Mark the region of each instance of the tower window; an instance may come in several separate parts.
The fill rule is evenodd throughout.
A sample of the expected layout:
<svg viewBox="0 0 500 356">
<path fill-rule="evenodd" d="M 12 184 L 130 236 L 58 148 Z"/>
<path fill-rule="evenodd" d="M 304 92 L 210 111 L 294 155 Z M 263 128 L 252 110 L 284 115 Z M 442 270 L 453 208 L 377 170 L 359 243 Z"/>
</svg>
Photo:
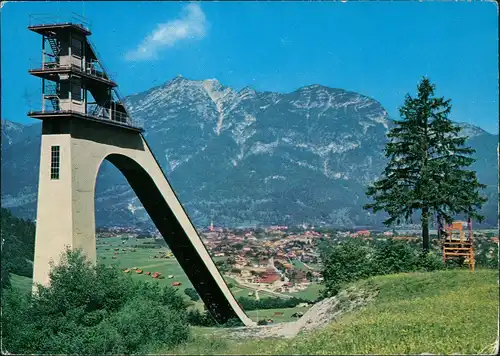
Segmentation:
<svg viewBox="0 0 500 356">
<path fill-rule="evenodd" d="M 51 179 L 55 180 L 60 178 L 59 177 L 60 159 L 60 146 L 52 146 L 51 149 Z"/>
<path fill-rule="evenodd" d="M 82 41 L 81 41 L 78 39 L 73 37 L 71 40 L 71 52 L 73 56 L 80 57 L 82 56 Z"/>
<path fill-rule="evenodd" d="M 71 96 L 72 100 L 81 101 L 83 97 L 83 90 L 81 82 L 81 79 L 77 78 L 73 78 L 71 82 Z"/>
</svg>

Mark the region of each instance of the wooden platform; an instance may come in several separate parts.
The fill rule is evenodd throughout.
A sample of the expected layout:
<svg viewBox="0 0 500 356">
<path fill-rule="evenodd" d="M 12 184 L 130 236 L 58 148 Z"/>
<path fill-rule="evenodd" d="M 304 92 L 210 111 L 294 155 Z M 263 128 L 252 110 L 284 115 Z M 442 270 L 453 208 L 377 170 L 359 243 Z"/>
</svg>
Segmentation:
<svg viewBox="0 0 500 356">
<path fill-rule="evenodd" d="M 469 265 L 469 268 L 474 272 L 475 262 L 475 257 L 473 245 L 472 241 L 468 240 L 461 240 L 447 239 L 443 241 L 443 261 L 451 260 L 460 258 L 464 258 L 464 262 Z"/>
</svg>

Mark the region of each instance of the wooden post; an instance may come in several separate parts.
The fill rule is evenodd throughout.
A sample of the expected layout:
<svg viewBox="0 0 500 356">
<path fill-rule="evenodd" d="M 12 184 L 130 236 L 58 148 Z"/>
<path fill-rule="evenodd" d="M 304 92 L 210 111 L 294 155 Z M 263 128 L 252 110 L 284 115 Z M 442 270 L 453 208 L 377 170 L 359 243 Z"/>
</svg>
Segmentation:
<svg viewBox="0 0 500 356">
<path fill-rule="evenodd" d="M 473 242 L 472 222 L 472 220 L 470 216 L 469 216 L 467 221 L 468 225 L 469 240 L 470 246 L 470 251 L 469 255 L 470 255 L 469 261 L 471 270 L 474 271 L 475 269 L 475 256 Z"/>
</svg>

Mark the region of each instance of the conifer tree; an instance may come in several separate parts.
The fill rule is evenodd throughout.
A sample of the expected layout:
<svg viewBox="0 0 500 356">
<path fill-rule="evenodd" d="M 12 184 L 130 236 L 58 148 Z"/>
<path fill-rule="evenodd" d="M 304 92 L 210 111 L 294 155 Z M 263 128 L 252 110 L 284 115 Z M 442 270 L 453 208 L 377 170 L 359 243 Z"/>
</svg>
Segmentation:
<svg viewBox="0 0 500 356">
<path fill-rule="evenodd" d="M 383 223 L 389 225 L 412 221 L 413 212 L 420 211 L 424 254 L 429 250 L 429 220 L 434 214 L 450 223 L 457 214 L 464 214 L 469 217 L 482 222 L 483 218 L 478 211 L 487 199 L 481 195 L 481 189 L 487 187 L 477 181 L 476 172 L 466 169 L 476 160 L 470 156 L 476 151 L 466 145 L 467 136 L 460 136 L 460 128 L 448 119 L 451 109 L 451 100 L 433 96 L 435 87 L 427 77 L 419 81 L 417 97 L 406 95 L 404 104 L 400 109 L 401 120 L 394 120 L 395 125 L 388 134 L 389 141 L 385 149 L 385 155 L 389 161 L 379 180 L 374 182 L 367 190 L 366 194 L 374 200 L 363 207 L 374 212 L 385 211 L 390 217 Z"/>
</svg>

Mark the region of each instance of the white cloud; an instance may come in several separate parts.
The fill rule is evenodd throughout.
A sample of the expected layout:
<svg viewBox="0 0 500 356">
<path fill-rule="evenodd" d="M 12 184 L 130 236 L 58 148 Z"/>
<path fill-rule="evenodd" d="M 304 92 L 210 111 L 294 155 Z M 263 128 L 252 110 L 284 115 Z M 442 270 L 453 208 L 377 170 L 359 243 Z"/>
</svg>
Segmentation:
<svg viewBox="0 0 500 356">
<path fill-rule="evenodd" d="M 181 16 L 177 19 L 166 22 L 158 25 L 156 29 L 141 42 L 136 49 L 130 51 L 125 55 L 125 59 L 130 60 L 141 60 L 154 59 L 157 57 L 157 53 L 160 49 L 174 46 L 178 42 L 187 39 L 199 39 L 204 37 L 208 28 L 208 22 L 205 15 L 200 7 L 198 3 L 192 3 L 185 6 L 182 11 Z"/>
</svg>

